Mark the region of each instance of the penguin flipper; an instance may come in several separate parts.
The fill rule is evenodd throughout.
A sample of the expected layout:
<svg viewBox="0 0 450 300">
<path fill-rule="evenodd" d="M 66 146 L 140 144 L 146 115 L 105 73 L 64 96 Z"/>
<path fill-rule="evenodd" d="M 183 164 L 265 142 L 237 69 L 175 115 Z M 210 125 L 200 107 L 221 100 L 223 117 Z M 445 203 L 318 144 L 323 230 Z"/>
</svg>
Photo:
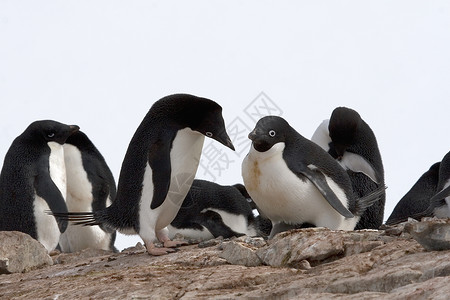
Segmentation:
<svg viewBox="0 0 450 300">
<path fill-rule="evenodd" d="M 36 176 L 34 182 L 34 187 L 38 196 L 45 200 L 49 207 L 52 212 L 64 213 L 68 212 L 67 208 L 66 203 L 63 196 L 58 188 L 52 180 L 49 173 L 44 175 L 41 174 Z M 63 219 L 56 218 L 59 229 L 62 234 L 65 231 L 68 225 L 68 221 Z"/>
<path fill-rule="evenodd" d="M 443 199 L 449 196 L 450 196 L 450 185 L 440 191 L 431 198 L 430 201 L 434 203 L 435 202 Z"/>
<path fill-rule="evenodd" d="M 153 192 L 153 197 L 150 206 L 152 210 L 157 208 L 162 205 L 167 196 L 169 189 L 171 178 L 170 148 L 170 144 L 163 142 L 159 143 L 156 143 L 151 146 L 149 150 L 148 158 L 148 162 L 152 170 Z"/>
<path fill-rule="evenodd" d="M 440 191 L 436 194 L 430 199 L 430 203 L 428 207 L 425 211 L 413 215 L 412 218 L 419 220 L 424 217 L 434 217 L 434 209 L 446 204 L 444 199 L 450 195 L 450 186 L 448 186 Z"/>
<path fill-rule="evenodd" d="M 347 218 L 353 218 L 354 216 L 342 203 L 330 187 L 326 181 L 325 175 L 317 169 L 311 169 L 307 167 L 301 169 L 299 173 L 300 173 L 309 179 L 313 183 L 323 196 L 333 208 L 343 216 Z"/>
<path fill-rule="evenodd" d="M 340 161 L 339 162 L 343 168 L 347 170 L 348 169 L 356 173 L 362 173 L 371 179 L 374 183 L 379 184 L 379 180 L 377 179 L 377 175 L 374 169 L 370 163 L 365 159 L 361 156 L 350 152 L 345 151 L 344 155 Z"/>
</svg>

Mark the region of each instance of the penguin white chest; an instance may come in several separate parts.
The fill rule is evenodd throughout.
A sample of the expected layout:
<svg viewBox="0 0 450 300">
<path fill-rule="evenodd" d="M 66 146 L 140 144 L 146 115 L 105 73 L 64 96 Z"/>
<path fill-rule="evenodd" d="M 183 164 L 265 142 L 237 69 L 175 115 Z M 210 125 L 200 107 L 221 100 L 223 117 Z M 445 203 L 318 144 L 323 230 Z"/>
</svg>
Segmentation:
<svg viewBox="0 0 450 300">
<path fill-rule="evenodd" d="M 64 144 L 64 159 L 66 167 L 67 181 L 67 198 L 66 202 L 69 211 L 91 211 L 93 198 L 92 195 L 92 185 L 88 178 L 88 176 L 83 166 L 82 155 L 78 148 L 69 144 Z"/>
<path fill-rule="evenodd" d="M 55 218 L 45 213 L 50 209 L 46 201 L 42 198 L 36 195 L 34 202 L 34 213 L 36 224 L 37 238 L 49 252 L 56 248 L 60 237 L 60 232 Z M 66 174 L 65 170 L 63 146 L 55 142 L 49 142 L 48 145 L 51 150 L 49 158 L 49 170 L 51 179 L 58 188 L 65 200 L 66 194 Z"/>
<path fill-rule="evenodd" d="M 50 147 L 51 151 L 49 158 L 49 168 L 50 176 L 52 180 L 58 188 L 65 199 L 66 199 L 66 170 L 64 158 L 64 150 L 63 145 L 55 142 L 49 142 L 48 145 Z"/>
<path fill-rule="evenodd" d="M 318 226 L 322 226 L 334 229 L 344 229 L 343 224 L 344 218 L 330 206 L 330 205 L 311 181 L 301 179 L 294 173 L 289 168 L 284 160 L 282 155 L 285 147 L 285 143 L 277 143 L 272 148 L 265 152 L 258 152 L 252 146 L 249 153 L 243 162 L 242 169 L 242 174 L 246 188 L 253 199 L 259 208 L 273 223 L 284 222 L 290 224 L 299 224 L 307 222 Z M 347 206 L 345 194 L 333 181 L 326 176 L 327 182 L 345 206 Z"/>
<path fill-rule="evenodd" d="M 66 167 L 67 181 L 67 197 L 66 202 L 68 210 L 74 212 L 92 211 L 92 204 L 93 200 L 92 189 L 92 184 L 89 180 L 83 165 L 82 155 L 78 148 L 70 144 L 64 144 L 64 158 Z M 79 251 L 86 248 L 94 248 L 98 249 L 109 250 L 110 244 L 111 234 L 104 231 L 97 225 L 93 226 L 80 226 L 69 224 L 68 229 L 60 236 L 60 244 L 62 252 L 72 252 Z"/>
<path fill-rule="evenodd" d="M 173 220 L 178 212 L 180 207 L 190 188 L 194 179 L 199 163 L 204 140 L 204 136 L 201 134 L 186 127 L 185 129 L 178 131 L 173 141 L 170 154 L 171 174 L 169 189 L 168 193 L 163 203 L 157 208 L 153 210 L 150 207 L 153 196 L 153 172 L 149 164 L 147 164 L 144 176 L 139 218 L 141 230 L 140 235 L 146 235 L 141 231 L 153 230 L 159 231 L 169 225 Z"/>
</svg>

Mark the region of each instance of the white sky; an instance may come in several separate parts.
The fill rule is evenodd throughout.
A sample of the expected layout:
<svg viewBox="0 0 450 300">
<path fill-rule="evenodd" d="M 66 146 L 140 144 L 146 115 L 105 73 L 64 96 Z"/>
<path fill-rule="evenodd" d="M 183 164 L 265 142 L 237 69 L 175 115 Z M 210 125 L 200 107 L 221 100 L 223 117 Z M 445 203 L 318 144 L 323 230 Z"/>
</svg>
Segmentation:
<svg viewBox="0 0 450 300">
<path fill-rule="evenodd" d="M 384 162 L 387 190 L 386 220 L 398 201 L 427 169 L 449 151 L 450 71 L 450 1 L 444 1 L 141 1 L 38 1 L 0 0 L 0 156 L 2 160 L 12 141 L 34 120 L 51 119 L 80 126 L 106 158 L 117 180 L 125 151 L 134 132 L 153 102 L 168 94 L 183 92 L 211 98 L 222 105 L 226 124 L 253 127 L 255 121 L 248 115 L 264 101 L 275 103 L 288 121 L 299 133 L 309 138 L 322 120 L 328 118 L 335 107 L 346 106 L 356 109 L 375 132 Z M 238 155 L 215 142 L 211 145 L 208 139 L 204 145 L 221 150 L 219 163 L 224 167 L 224 157 L 232 161 L 220 174 L 214 170 L 217 183 L 230 184 L 241 182 L 240 165 L 248 143 L 237 147 Z M 122 236 L 115 242 L 118 248 L 134 245 L 140 237 L 126 238 Z M 197 177 L 213 179 L 200 168 Z"/>
</svg>

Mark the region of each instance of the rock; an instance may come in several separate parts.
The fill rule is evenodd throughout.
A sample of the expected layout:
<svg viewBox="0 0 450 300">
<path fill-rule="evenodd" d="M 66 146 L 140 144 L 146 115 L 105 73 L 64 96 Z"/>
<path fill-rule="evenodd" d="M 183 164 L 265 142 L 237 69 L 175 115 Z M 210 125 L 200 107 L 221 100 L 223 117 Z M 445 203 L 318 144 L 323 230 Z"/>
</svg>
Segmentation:
<svg viewBox="0 0 450 300">
<path fill-rule="evenodd" d="M 270 241 L 268 246 L 258 249 L 256 253 L 263 263 L 271 266 L 280 267 L 287 266 L 295 268 L 301 268 L 301 262 L 306 260 L 313 266 L 326 262 L 332 261 L 346 256 L 369 251 L 385 243 L 379 240 L 380 232 L 371 230 L 352 232 L 334 231 L 324 228 L 309 228 L 305 229 L 293 230 L 276 235 L 274 239 Z"/>
<path fill-rule="evenodd" d="M 298 230 L 282 233 L 266 244 L 244 237 L 223 241 L 222 248 L 230 251 L 229 257 L 250 257 L 256 252 L 275 250 L 274 246 L 286 243 L 291 251 L 305 247 L 309 259 L 299 260 L 302 253 L 291 255 L 294 268 L 289 265 L 277 268 L 264 265 L 245 267 L 246 262 L 234 261 L 243 265 L 234 265 L 219 257 L 223 252 L 217 247 L 200 248 L 196 245 L 183 246 L 176 252 L 161 256 L 152 256 L 136 248 L 119 253 L 83 252 L 56 255 L 65 258 L 65 263 L 21 273 L 0 275 L 0 299 L 130 299 L 135 298 L 168 299 L 382 299 L 447 299 L 450 292 L 450 250 L 428 252 L 414 239 L 385 234 L 385 230 L 375 231 L 333 231 L 319 228 Z M 334 245 L 334 249 L 326 245 L 327 238 Z M 315 256 L 311 248 L 319 252 Z M 0 263 L 8 263 L 5 257 Z M 305 244 L 294 244 L 300 240 Z M 313 241 L 319 242 L 315 247 Z"/>
<path fill-rule="evenodd" d="M 114 252 L 110 250 L 106 250 L 96 249 L 87 248 L 77 252 L 73 252 L 77 254 L 76 256 L 72 255 L 72 253 L 60 253 L 59 255 L 55 255 L 53 259 L 54 263 L 57 264 L 65 264 L 83 259 L 96 257 L 107 256 L 113 254 Z"/>
<path fill-rule="evenodd" d="M 255 250 L 244 244 L 236 241 L 232 241 L 230 242 L 224 242 L 221 247 L 223 250 L 219 255 L 219 257 L 223 258 L 229 262 L 230 264 L 247 266 L 248 267 L 252 267 L 261 265 L 262 263 L 258 256 L 256 255 Z"/>
<path fill-rule="evenodd" d="M 201 248 L 205 248 L 215 246 L 222 242 L 223 241 L 223 237 L 218 237 L 218 238 L 206 240 L 199 243 L 198 242 L 198 247 Z"/>
<path fill-rule="evenodd" d="M 405 230 L 418 242 L 427 250 L 431 251 L 435 250 L 439 251 L 446 250 L 450 250 L 450 219 L 434 219 L 424 218 L 423 221 L 414 223 L 407 223 L 405 226 Z"/>
<path fill-rule="evenodd" d="M 268 244 L 267 243 L 262 237 L 253 237 L 245 236 L 246 235 L 236 238 L 236 241 L 242 242 L 249 245 L 254 247 L 259 248 Z"/>
<path fill-rule="evenodd" d="M 47 265 L 52 265 L 53 262 L 44 246 L 27 234 L 15 231 L 0 231 L 0 274 L 5 273 L 19 273 L 29 271 L 35 268 Z"/>
<path fill-rule="evenodd" d="M 146 252 L 146 248 L 145 247 L 142 243 L 138 242 L 134 247 L 129 247 L 122 250 L 122 253 L 131 254 L 141 253 L 145 253 Z"/>
</svg>

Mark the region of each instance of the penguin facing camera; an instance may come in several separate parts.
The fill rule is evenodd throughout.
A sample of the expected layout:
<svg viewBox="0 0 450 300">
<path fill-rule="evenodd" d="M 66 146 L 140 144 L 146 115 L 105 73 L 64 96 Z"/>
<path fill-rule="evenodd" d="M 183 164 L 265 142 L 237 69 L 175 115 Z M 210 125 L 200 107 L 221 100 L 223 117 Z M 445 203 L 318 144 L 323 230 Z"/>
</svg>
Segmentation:
<svg viewBox="0 0 450 300">
<path fill-rule="evenodd" d="M 75 125 L 67 125 L 51 120 L 43 120 L 31 123 L 22 134 L 15 139 L 6 154 L 0 176 L 0 230 L 7 231 L 20 231 L 28 234 L 39 241 L 49 252 L 55 249 L 58 244 L 61 233 L 67 229 L 67 220 L 58 220 L 46 213 L 49 209 L 53 212 L 68 212 L 65 201 L 66 193 L 66 175 L 63 150 L 63 145 L 68 137 L 78 131 L 79 127 Z"/>
<path fill-rule="evenodd" d="M 319 227 L 326 227 L 336 230 L 353 230 L 365 209 L 377 201 L 384 192 L 384 186 L 363 197 L 359 197 L 354 193 L 350 179 L 345 170 L 326 152 L 318 145 L 303 137 L 282 118 L 275 116 L 267 116 L 258 121 L 253 131 L 249 134 L 252 144 L 249 152 L 242 163 L 242 174 L 247 191 L 262 213 L 272 221 L 273 226 L 269 239 L 277 233 L 306 223 Z"/>
</svg>

